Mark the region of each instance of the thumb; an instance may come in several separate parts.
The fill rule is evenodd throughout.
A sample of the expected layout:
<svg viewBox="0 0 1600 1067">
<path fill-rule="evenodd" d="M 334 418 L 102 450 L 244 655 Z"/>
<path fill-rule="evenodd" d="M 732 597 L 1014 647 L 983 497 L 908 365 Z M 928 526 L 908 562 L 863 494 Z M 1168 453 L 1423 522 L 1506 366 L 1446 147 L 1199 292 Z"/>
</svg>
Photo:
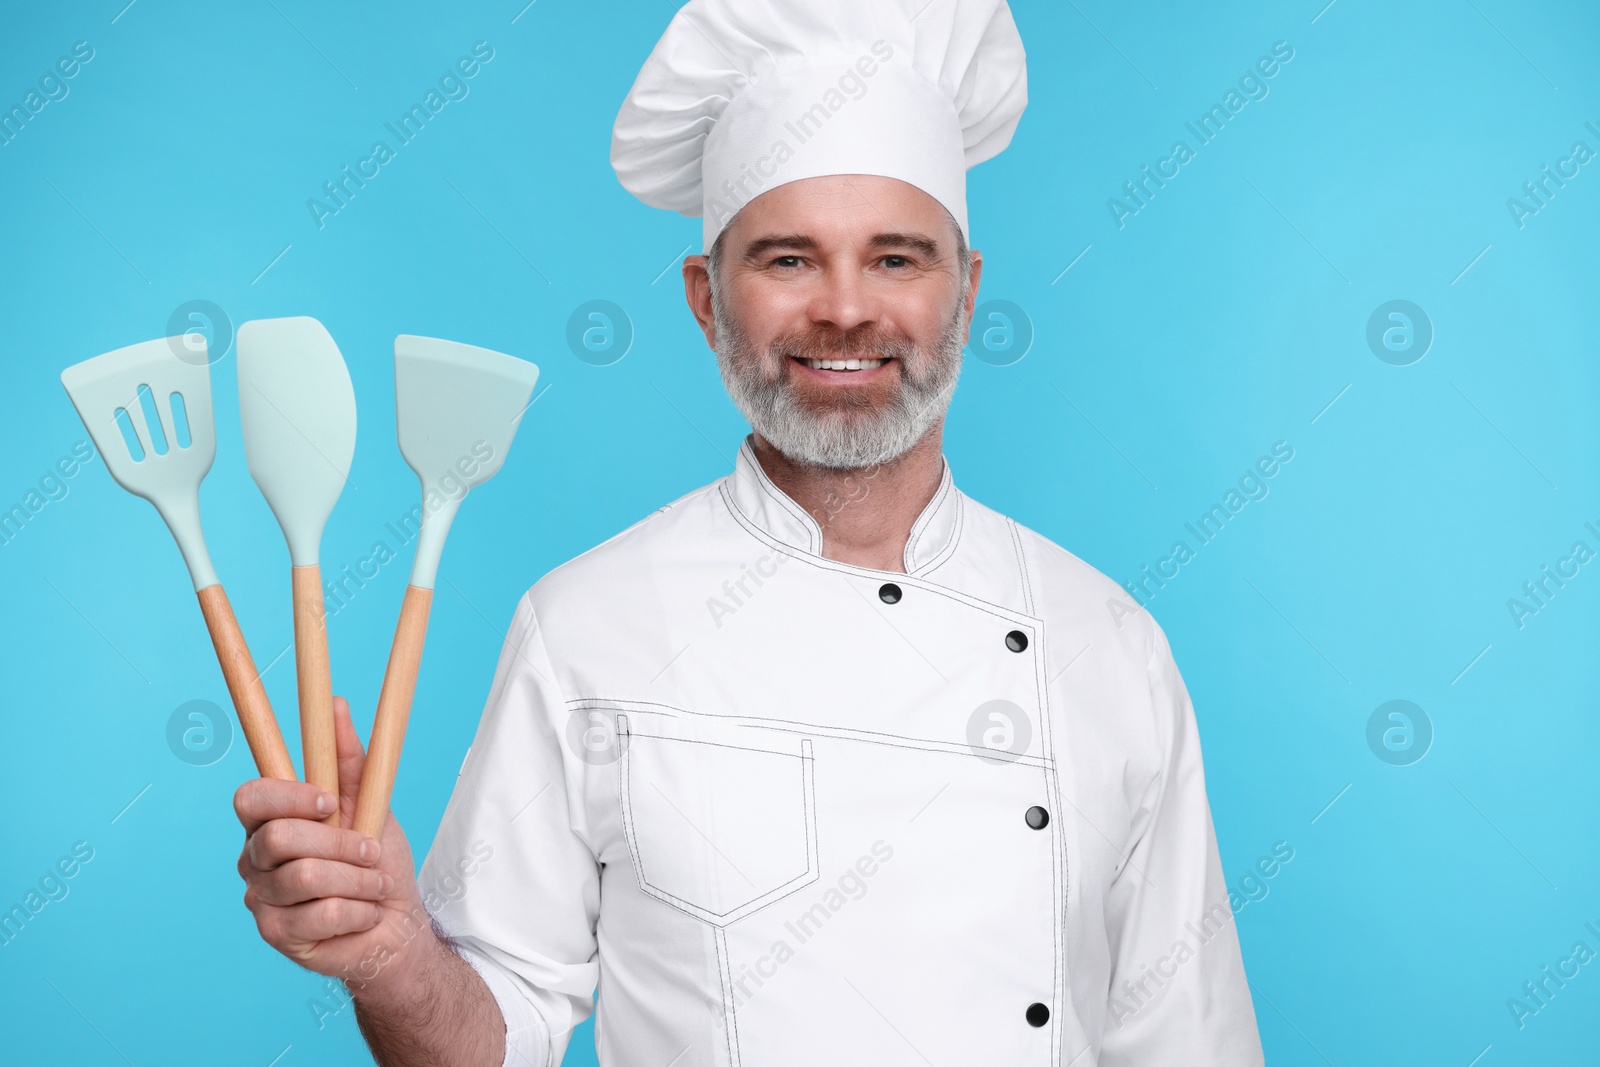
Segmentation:
<svg viewBox="0 0 1600 1067">
<path fill-rule="evenodd" d="M 352 720 L 348 702 L 342 697 L 335 696 L 333 701 L 335 717 L 336 751 L 339 775 L 341 807 L 348 805 L 353 808 L 358 792 L 365 760 L 364 750 Z"/>
</svg>

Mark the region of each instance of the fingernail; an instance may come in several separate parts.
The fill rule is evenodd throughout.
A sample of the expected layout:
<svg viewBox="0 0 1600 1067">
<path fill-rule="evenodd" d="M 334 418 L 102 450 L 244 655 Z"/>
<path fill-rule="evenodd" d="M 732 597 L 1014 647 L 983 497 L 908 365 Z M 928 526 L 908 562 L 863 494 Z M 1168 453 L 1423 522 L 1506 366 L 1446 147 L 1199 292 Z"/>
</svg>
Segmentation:
<svg viewBox="0 0 1600 1067">
<path fill-rule="evenodd" d="M 380 896 L 387 896 L 392 886 L 393 882 L 392 877 L 385 873 L 380 873 L 379 884 L 379 888 Z"/>
<path fill-rule="evenodd" d="M 370 838 L 364 838 L 360 845 L 360 856 L 362 860 L 370 862 L 376 859 L 378 854 L 378 846 L 376 842 Z"/>
<path fill-rule="evenodd" d="M 318 795 L 316 803 L 317 810 L 324 814 L 330 814 L 336 810 L 337 804 L 331 794 L 324 792 Z"/>
</svg>

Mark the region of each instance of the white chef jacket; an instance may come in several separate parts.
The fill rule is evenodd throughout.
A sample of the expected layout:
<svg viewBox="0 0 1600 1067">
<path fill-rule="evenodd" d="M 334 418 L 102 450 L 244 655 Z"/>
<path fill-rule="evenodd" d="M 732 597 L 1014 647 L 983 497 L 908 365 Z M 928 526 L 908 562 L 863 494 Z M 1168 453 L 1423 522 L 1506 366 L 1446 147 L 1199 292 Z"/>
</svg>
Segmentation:
<svg viewBox="0 0 1600 1067">
<path fill-rule="evenodd" d="M 908 536 L 902 575 L 824 559 L 819 524 L 767 479 L 746 439 L 732 475 L 684 497 L 541 579 L 518 603 L 479 727 L 419 878 L 431 909 L 494 994 L 507 1024 L 507 1067 L 554 1067 L 598 996 L 596 1035 L 600 1063 L 625 1067 L 803 1067 L 856 1064 L 1242 1067 L 1263 1060 L 1209 811 L 1194 712 L 1162 631 L 1116 584 L 1063 549 L 955 490 L 949 470 Z M 850 495 L 873 491 L 865 474 Z"/>
</svg>

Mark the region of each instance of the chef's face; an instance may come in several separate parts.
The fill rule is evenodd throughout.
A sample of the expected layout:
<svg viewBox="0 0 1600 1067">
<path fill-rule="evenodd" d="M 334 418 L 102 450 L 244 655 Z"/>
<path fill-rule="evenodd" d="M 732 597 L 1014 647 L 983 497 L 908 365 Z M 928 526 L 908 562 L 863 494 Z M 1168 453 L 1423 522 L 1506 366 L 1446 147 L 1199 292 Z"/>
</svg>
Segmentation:
<svg viewBox="0 0 1600 1067">
<path fill-rule="evenodd" d="M 726 387 L 754 430 L 792 460 L 835 469 L 861 468 L 893 460 L 939 429 L 958 374 L 981 269 L 981 254 L 971 253 L 970 277 L 965 277 L 958 256 L 960 234 L 951 216 L 933 197 L 906 182 L 872 175 L 841 175 L 798 180 L 767 191 L 745 205 L 721 234 L 716 278 L 710 276 L 705 256 L 688 257 L 685 264 L 686 293 L 717 359 Z"/>
</svg>

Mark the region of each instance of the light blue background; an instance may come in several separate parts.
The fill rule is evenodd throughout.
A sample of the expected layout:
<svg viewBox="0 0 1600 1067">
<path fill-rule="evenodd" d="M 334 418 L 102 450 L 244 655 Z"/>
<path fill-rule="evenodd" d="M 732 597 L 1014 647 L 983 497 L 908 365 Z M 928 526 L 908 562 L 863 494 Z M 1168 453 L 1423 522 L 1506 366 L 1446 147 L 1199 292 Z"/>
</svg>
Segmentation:
<svg viewBox="0 0 1600 1067">
<path fill-rule="evenodd" d="M 1542 1064 L 1592 1059 L 1600 963 L 1591 963 L 1519 1031 L 1506 1002 L 1600 922 L 1594 780 L 1600 564 L 1589 564 L 1519 630 L 1506 602 L 1581 539 L 1600 550 L 1593 319 L 1600 166 L 1590 164 L 1519 230 L 1505 202 L 1600 123 L 1599 17 L 1589 4 L 1495 0 L 1127 5 L 1016 0 L 1033 98 L 1010 150 L 969 178 L 974 242 L 987 256 L 981 299 L 1013 300 L 1032 319 L 1033 349 L 1011 367 L 969 360 L 949 421 L 947 449 L 961 487 L 1125 581 L 1156 560 L 1278 440 L 1295 458 L 1154 600 L 1196 704 L 1223 863 L 1234 884 L 1280 840 L 1296 853 L 1237 919 L 1271 1064 Z M 322 543 L 325 570 L 356 562 L 415 501 L 416 484 L 394 446 L 391 340 L 401 331 L 458 339 L 535 360 L 549 389 L 533 407 L 503 472 L 467 502 L 446 553 L 395 809 L 421 855 L 441 814 L 482 705 L 515 598 L 542 573 L 725 470 L 744 430 L 682 300 L 676 257 L 699 248 L 699 222 L 643 207 L 620 189 L 607 163 L 610 120 L 674 6 L 664 1 L 345 4 L 110 2 L 8 6 L 0 16 L 0 103 L 9 109 L 80 39 L 96 56 L 0 155 L 0 284 L 7 400 L 0 426 L 0 509 L 10 509 L 85 434 L 56 377 L 71 362 L 165 333 L 174 308 L 207 299 L 232 319 L 316 315 L 341 344 L 362 418 L 351 482 Z M 228 701 L 179 557 L 153 510 L 116 487 L 96 461 L 0 550 L 5 724 L 0 905 L 9 909 L 77 840 L 95 857 L 0 955 L 5 1062 L 327 1064 L 367 1061 L 350 1009 L 318 1028 L 308 1004 L 323 984 L 262 945 L 241 902 L 231 790 L 254 772 L 241 737 L 215 766 L 187 766 L 167 748 L 166 719 L 185 700 Z M 290 642 L 287 551 L 242 460 L 232 352 L 213 368 L 220 447 L 201 497 L 212 554 L 261 664 Z M 330 623 L 335 682 L 367 729 L 409 564 L 409 548 Z M 495 58 L 320 231 L 305 204 L 480 39 Z M 1280 39 L 1295 58 L 1120 231 L 1105 204 Z M 1397 697 L 1422 706 L 1436 731 L 1430 752 L 1410 767 L 1381 763 L 1365 741 L 1372 709 Z M 567 316 L 591 298 L 625 307 L 637 336 L 620 363 L 593 367 L 566 347 Z M 1368 314 L 1396 297 L 1424 307 L 1436 336 L 1420 363 L 1391 367 L 1366 347 Z M 265 675 L 295 751 L 292 655 Z M 567 1062 L 594 1062 L 586 1025 Z"/>
</svg>

